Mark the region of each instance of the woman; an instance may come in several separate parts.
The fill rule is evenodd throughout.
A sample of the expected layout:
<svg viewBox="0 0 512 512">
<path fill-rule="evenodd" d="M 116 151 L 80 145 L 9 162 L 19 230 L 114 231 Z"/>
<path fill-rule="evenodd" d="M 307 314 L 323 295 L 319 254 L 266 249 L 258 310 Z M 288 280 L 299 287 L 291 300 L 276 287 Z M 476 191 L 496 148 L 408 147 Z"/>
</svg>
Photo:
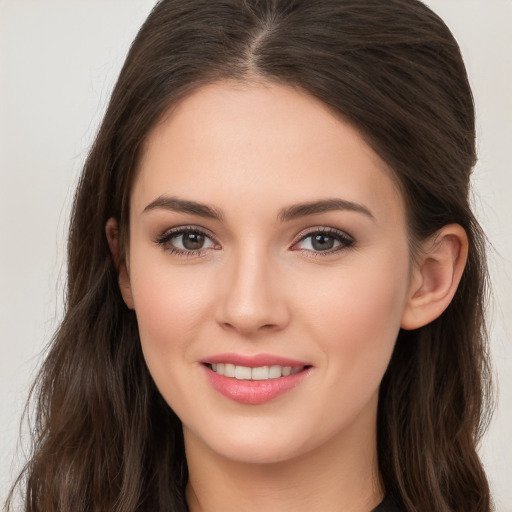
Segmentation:
<svg viewBox="0 0 512 512">
<path fill-rule="evenodd" d="M 483 237 L 468 205 L 469 177 L 475 161 L 474 113 L 471 93 L 457 44 L 443 22 L 420 2 L 408 0 L 244 1 L 162 1 L 155 7 L 133 44 L 79 183 L 70 229 L 67 312 L 39 378 L 38 430 L 34 453 L 26 468 L 26 510 L 323 510 L 490 511 L 488 485 L 475 449 L 486 404 L 488 379 L 483 312 L 486 277 Z"/>
</svg>

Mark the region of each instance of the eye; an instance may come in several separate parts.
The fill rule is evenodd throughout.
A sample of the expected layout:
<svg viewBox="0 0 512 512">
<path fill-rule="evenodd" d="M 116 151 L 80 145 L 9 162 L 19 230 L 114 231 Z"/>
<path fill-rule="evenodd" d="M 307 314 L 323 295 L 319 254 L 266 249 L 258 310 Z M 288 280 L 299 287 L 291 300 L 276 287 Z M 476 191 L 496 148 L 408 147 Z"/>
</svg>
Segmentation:
<svg viewBox="0 0 512 512">
<path fill-rule="evenodd" d="M 331 228 L 327 229 L 318 229 L 303 235 L 297 243 L 293 245 L 293 250 L 304 250 L 319 253 L 325 253 L 330 254 L 349 247 L 353 245 L 354 241 L 351 237 L 340 231 Z"/>
<path fill-rule="evenodd" d="M 208 249 L 217 247 L 214 241 L 203 231 L 196 228 L 188 227 L 181 227 L 167 231 L 157 238 L 155 242 L 166 250 L 174 254 L 188 256 L 197 255 L 203 251 Z"/>
<path fill-rule="evenodd" d="M 203 233 L 190 231 L 185 233 L 175 235 L 168 240 L 177 248 L 185 250 L 196 250 L 205 248 L 213 246 L 213 242 Z"/>
</svg>

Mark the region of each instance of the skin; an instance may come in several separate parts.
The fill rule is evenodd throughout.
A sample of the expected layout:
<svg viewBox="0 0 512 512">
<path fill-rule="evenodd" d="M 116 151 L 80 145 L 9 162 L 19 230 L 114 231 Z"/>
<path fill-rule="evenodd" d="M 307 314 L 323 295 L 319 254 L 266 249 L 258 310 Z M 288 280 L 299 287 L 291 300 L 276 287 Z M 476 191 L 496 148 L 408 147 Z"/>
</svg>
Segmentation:
<svg viewBox="0 0 512 512">
<path fill-rule="evenodd" d="M 404 203 L 385 165 L 352 127 L 311 96 L 286 85 L 222 82 L 201 88 L 177 105 L 150 133 L 132 190 L 128 260 L 119 264 L 120 285 L 126 304 L 136 311 L 145 360 L 160 392 L 182 421 L 190 478 L 186 496 L 191 511 L 309 510 L 367 512 L 381 502 L 384 492 L 379 480 L 376 451 L 376 416 L 379 386 L 391 356 L 399 327 L 416 328 L 439 316 L 452 298 L 464 266 L 467 248 L 464 231 L 457 225 L 446 226 L 435 240 L 426 241 L 422 257 L 410 258 Z M 297 387 L 272 400 L 258 405 L 236 403 L 217 392 L 205 377 L 202 361 L 220 353 L 272 354 L 307 362 L 313 368 Z M 334 198 L 357 204 L 367 210 L 336 209 L 280 221 L 280 212 L 289 206 Z M 164 196 L 202 203 L 223 216 L 216 219 L 168 208 L 169 203 L 154 201 Z M 185 226 L 207 234 L 201 251 L 184 254 L 183 235 L 168 236 L 168 230 Z M 319 250 L 306 235 L 332 229 L 352 242 L 329 239 L 334 245 L 331 251 Z M 115 220 L 108 221 L 107 234 L 114 256 L 118 255 Z"/>
</svg>

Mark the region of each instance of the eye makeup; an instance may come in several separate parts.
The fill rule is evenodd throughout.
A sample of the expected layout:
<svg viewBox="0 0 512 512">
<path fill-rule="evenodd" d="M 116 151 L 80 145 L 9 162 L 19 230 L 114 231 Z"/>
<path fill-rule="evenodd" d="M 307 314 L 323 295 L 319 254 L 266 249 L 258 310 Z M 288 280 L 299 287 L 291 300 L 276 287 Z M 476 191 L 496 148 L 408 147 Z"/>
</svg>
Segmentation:
<svg viewBox="0 0 512 512">
<path fill-rule="evenodd" d="M 165 231 L 155 238 L 154 242 L 164 250 L 170 254 L 182 257 L 188 257 L 201 256 L 205 254 L 207 250 L 212 249 L 218 250 L 220 247 L 204 229 L 193 226 L 182 226 Z"/>
<path fill-rule="evenodd" d="M 328 256 L 349 248 L 354 245 L 354 241 L 353 237 L 344 232 L 334 228 L 328 227 L 320 227 L 320 226 L 299 235 L 298 240 L 291 245 L 291 250 L 304 252 L 311 256 L 316 257 Z"/>
<path fill-rule="evenodd" d="M 182 257 L 195 257 L 204 255 L 209 250 L 218 250 L 222 248 L 205 229 L 194 226 L 180 226 L 163 232 L 154 239 L 154 243 L 170 254 Z M 355 240 L 351 236 L 335 228 L 318 226 L 300 234 L 297 241 L 292 243 L 289 250 L 302 252 L 314 257 L 320 257 L 334 254 L 353 246 Z"/>
</svg>

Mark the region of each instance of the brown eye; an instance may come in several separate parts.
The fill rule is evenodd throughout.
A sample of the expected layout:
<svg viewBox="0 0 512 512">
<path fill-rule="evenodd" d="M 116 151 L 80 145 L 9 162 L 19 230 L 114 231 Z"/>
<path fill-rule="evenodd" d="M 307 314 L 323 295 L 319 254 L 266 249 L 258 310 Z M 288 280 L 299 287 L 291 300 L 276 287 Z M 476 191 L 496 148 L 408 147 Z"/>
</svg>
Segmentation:
<svg viewBox="0 0 512 512">
<path fill-rule="evenodd" d="M 184 227 L 186 228 L 179 228 L 166 233 L 165 233 L 154 241 L 165 250 L 177 255 L 196 255 L 198 251 L 201 251 L 217 247 L 213 240 L 205 233 L 199 230 Z"/>
<path fill-rule="evenodd" d="M 201 233 L 195 232 L 185 233 L 180 235 L 176 238 L 182 237 L 182 244 L 185 249 L 190 250 L 197 250 L 203 248 L 205 240 L 205 235 Z"/>
<path fill-rule="evenodd" d="M 333 253 L 341 249 L 351 247 L 354 242 L 352 238 L 340 231 L 331 229 L 313 231 L 303 237 L 294 247 L 294 250 L 302 250 L 309 251 L 313 253 Z"/>
<path fill-rule="evenodd" d="M 316 250 L 321 251 L 328 250 L 333 248 L 335 243 L 335 238 L 331 237 L 324 234 L 316 234 L 311 237 L 311 246 Z"/>
</svg>

